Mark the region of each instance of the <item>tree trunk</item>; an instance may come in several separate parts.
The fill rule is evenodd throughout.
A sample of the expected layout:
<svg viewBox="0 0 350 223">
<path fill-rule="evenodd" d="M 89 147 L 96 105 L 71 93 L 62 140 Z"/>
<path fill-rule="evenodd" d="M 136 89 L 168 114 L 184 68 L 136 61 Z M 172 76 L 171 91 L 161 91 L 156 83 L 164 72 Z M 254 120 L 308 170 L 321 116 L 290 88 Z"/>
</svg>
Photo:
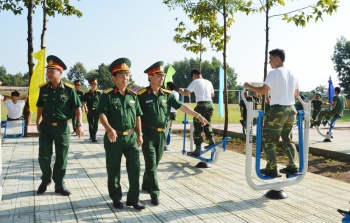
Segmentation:
<svg viewBox="0 0 350 223">
<path fill-rule="evenodd" d="M 226 21 L 226 16 L 227 18 L 226 11 L 226 1 L 223 1 L 223 7 L 224 25 L 224 43 L 223 56 L 224 82 L 224 94 L 225 112 L 225 118 L 224 125 L 223 138 L 228 136 L 228 100 L 227 81 L 227 76 L 226 55 L 227 36 L 226 30 L 227 32 Z"/>
<path fill-rule="evenodd" d="M 28 64 L 29 72 L 28 70 L 29 78 L 29 85 L 33 73 L 33 69 L 34 65 L 32 56 L 33 50 L 33 33 L 32 22 L 33 4 L 33 0 L 30 0 L 28 6 L 28 14 L 27 18 L 28 30 L 28 35 L 27 39 L 28 45 L 28 55 L 27 53 L 28 59 Z M 31 125 L 30 117 L 29 100 L 26 100 L 26 101 L 23 113 L 24 115 L 25 122 L 26 122 L 24 134 L 26 136 L 28 136 L 28 126 Z M 29 96 L 29 91 L 28 94 Z"/>
<path fill-rule="evenodd" d="M 263 80 L 264 82 L 267 76 L 267 67 L 268 61 L 267 63 L 268 58 L 268 54 L 269 40 L 269 8 L 268 4 L 269 0 L 267 0 L 266 3 L 266 15 L 265 13 L 266 18 L 265 35 L 266 33 L 265 40 L 265 54 L 264 71 L 264 75 Z M 266 95 L 263 95 L 262 110 L 265 111 L 265 105 L 266 97 L 268 97 L 267 93 Z"/>
<path fill-rule="evenodd" d="M 44 0 L 43 3 L 43 27 L 41 37 L 41 49 L 44 49 L 45 47 L 45 36 L 47 28 L 47 20 L 46 15 L 47 17 L 46 10 L 46 0 Z"/>
</svg>

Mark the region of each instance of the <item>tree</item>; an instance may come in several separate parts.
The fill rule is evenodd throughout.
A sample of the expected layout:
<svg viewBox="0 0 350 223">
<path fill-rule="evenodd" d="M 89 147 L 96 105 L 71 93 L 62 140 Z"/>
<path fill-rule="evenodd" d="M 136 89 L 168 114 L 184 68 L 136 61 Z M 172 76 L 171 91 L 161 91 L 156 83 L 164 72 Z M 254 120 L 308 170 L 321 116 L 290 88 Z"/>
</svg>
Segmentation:
<svg viewBox="0 0 350 223">
<path fill-rule="evenodd" d="M 344 92 L 349 94 L 350 90 L 350 41 L 347 41 L 345 37 L 341 36 L 341 38 L 337 40 L 336 44 L 334 48 L 334 52 L 332 58 L 333 63 L 335 64 L 334 68 L 338 75 L 339 83 L 340 87 L 344 88 Z"/>
<path fill-rule="evenodd" d="M 339 0 L 318 0 L 317 4 L 312 4 L 304 7 L 280 14 L 270 15 L 270 11 L 273 7 L 278 5 L 285 6 L 285 0 L 259 0 L 260 8 L 254 8 L 249 5 L 244 5 L 238 10 L 246 12 L 247 16 L 250 12 L 265 12 L 265 51 L 264 72 L 263 81 L 265 81 L 267 75 L 267 71 L 269 42 L 269 19 L 273 17 L 283 16 L 283 20 L 290 22 L 294 22 L 296 26 L 300 26 L 304 27 L 310 20 L 314 20 L 316 23 L 320 18 L 322 21 L 322 16 L 325 14 L 332 15 L 333 12 L 336 11 L 339 5 Z M 310 13 L 305 11 L 311 8 L 312 10 Z M 265 105 L 263 102 L 262 107 L 264 111 Z M 263 97 L 263 101 L 265 101 L 265 94 Z M 256 5 L 255 3 L 251 5 Z"/>
<path fill-rule="evenodd" d="M 228 123 L 228 104 L 227 77 L 226 50 L 226 46 L 230 36 L 227 36 L 227 29 L 232 25 L 235 11 L 242 8 L 246 9 L 251 5 L 251 1 L 246 2 L 241 0 L 204 0 L 200 1 L 192 0 L 163 0 L 163 3 L 167 4 L 169 8 L 173 9 L 180 6 L 193 22 L 197 26 L 199 23 L 198 33 L 201 41 L 203 37 L 208 37 L 211 47 L 216 51 L 223 51 L 224 88 L 225 119 L 224 124 L 223 137 L 227 137 Z M 191 42 L 195 36 L 188 36 L 190 37 L 184 40 Z M 218 13 L 221 13 L 222 19 L 218 17 Z M 199 50 L 203 46 L 199 43 Z M 224 24 L 220 24 L 222 20 Z M 201 25 L 206 22 L 206 25 Z"/>
<path fill-rule="evenodd" d="M 86 79 L 87 73 L 87 72 L 84 66 L 81 62 L 77 62 L 77 63 L 73 65 L 74 66 L 70 68 L 67 74 L 67 76 L 68 80 L 72 81 L 77 80 L 82 80 Z"/>
</svg>

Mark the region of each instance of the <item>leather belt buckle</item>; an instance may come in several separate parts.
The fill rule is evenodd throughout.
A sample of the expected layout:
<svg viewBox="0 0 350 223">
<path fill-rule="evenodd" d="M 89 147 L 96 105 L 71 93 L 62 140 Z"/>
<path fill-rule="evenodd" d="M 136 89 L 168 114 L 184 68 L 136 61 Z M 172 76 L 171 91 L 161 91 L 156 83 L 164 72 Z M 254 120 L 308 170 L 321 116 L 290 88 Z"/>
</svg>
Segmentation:
<svg viewBox="0 0 350 223">
<path fill-rule="evenodd" d="M 58 126 L 58 123 L 56 122 L 52 122 L 51 125 L 54 126 Z"/>
<path fill-rule="evenodd" d="M 164 128 L 157 128 L 157 131 L 160 132 L 164 130 Z"/>
<path fill-rule="evenodd" d="M 125 136 L 129 134 L 129 131 L 124 131 L 122 134 Z"/>
</svg>

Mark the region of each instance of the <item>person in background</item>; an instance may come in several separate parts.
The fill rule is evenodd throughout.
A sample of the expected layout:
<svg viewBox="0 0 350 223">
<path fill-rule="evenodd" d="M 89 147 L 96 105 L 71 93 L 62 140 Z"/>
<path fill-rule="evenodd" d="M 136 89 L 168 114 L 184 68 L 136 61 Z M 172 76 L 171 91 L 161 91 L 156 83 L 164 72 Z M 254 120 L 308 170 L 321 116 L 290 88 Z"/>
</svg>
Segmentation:
<svg viewBox="0 0 350 223">
<path fill-rule="evenodd" d="M 154 206 L 160 204 L 159 198 L 160 192 L 157 175 L 157 168 L 163 154 L 166 136 L 165 137 L 166 124 L 169 119 L 171 107 L 179 109 L 189 115 L 195 116 L 203 126 L 210 124 L 206 119 L 196 112 L 176 99 L 174 95 L 168 90 L 161 88 L 163 84 L 165 74 L 164 71 L 164 61 L 158 61 L 144 71 L 148 76 L 150 84 L 149 86 L 138 91 L 138 95 L 139 101 L 143 115 L 141 116 L 142 128 L 144 134 L 142 147 L 145 163 L 145 172 L 143 176 L 142 190 L 149 192 L 151 197 L 151 202 Z"/>
<path fill-rule="evenodd" d="M 173 82 L 167 82 L 167 90 L 171 91 L 171 95 L 172 93 L 178 101 L 179 99 L 179 93 L 175 90 L 176 88 L 176 84 Z M 172 121 L 176 120 L 176 108 L 175 110 L 172 106 L 171 109 L 170 114 L 170 118 L 167 125 L 169 129 L 169 133 L 171 133 L 172 129 Z M 164 149 L 165 151 L 169 151 L 169 149 L 167 145 L 166 145 Z"/>
<path fill-rule="evenodd" d="M 256 110 L 258 109 L 258 105 L 261 105 L 261 95 L 260 95 L 256 93 L 253 94 L 253 98 L 254 104 L 253 109 Z"/>
<path fill-rule="evenodd" d="M 4 104 L 7 108 L 8 112 L 7 119 L 9 121 L 19 120 L 23 119 L 23 109 L 25 105 L 25 101 L 27 100 L 28 96 L 24 96 L 20 97 L 20 93 L 17 91 L 12 91 L 10 96 L 5 95 L 1 97 L 1 100 L 4 100 Z M 12 99 L 10 100 L 5 100 L 7 99 Z"/>
<path fill-rule="evenodd" d="M 129 183 L 129 190 L 127 194 L 126 206 L 132 206 L 138 210 L 146 208 L 139 203 L 139 199 L 140 155 L 139 148 L 143 142 L 143 136 L 141 128 L 141 121 L 140 117 L 142 113 L 136 93 L 127 88 L 130 80 L 130 73 L 131 61 L 127 58 L 120 58 L 113 61 L 109 67 L 112 80 L 115 84 L 114 88 L 106 90 L 101 96 L 98 111 L 101 122 L 106 131 L 104 138 L 104 146 L 106 154 L 106 163 L 108 178 L 108 190 L 110 198 L 113 200 L 113 206 L 119 209 L 123 208 L 123 203 L 120 201 L 122 197 L 122 190 L 120 182 L 120 178 L 121 160 L 124 153 L 126 160 L 126 167 Z"/>
<path fill-rule="evenodd" d="M 271 100 L 271 108 L 264 121 L 263 134 L 262 140 L 267 162 L 266 167 L 260 170 L 262 174 L 274 178 L 278 176 L 277 163 L 277 157 L 276 150 L 281 136 L 282 140 L 282 144 L 281 147 L 285 152 L 289 160 L 287 167 L 280 170 L 281 173 L 293 174 L 298 172 L 298 168 L 296 164 L 297 153 L 295 145 L 292 140 L 290 134 L 292 130 L 297 112 L 294 105 L 295 103 L 295 97 L 299 95 L 299 86 L 297 78 L 284 66 L 285 56 L 284 50 L 280 49 L 275 49 L 269 52 L 269 63 L 272 69 L 268 74 L 266 78 L 263 86 L 259 87 L 254 86 L 248 83 L 244 83 L 244 87 L 250 89 L 259 94 L 267 94 L 270 90 Z"/>
<path fill-rule="evenodd" d="M 342 116 L 344 110 L 347 105 L 347 102 L 344 96 L 340 95 L 340 87 L 335 87 L 334 92 L 335 95 L 332 100 L 332 104 L 330 105 L 332 108 L 332 110 L 321 111 L 318 115 L 318 120 L 315 120 L 313 124 L 319 126 L 323 118 L 323 117 L 327 117 L 328 120 L 332 119 L 333 117 L 337 115 Z"/>
<path fill-rule="evenodd" d="M 189 96 L 193 91 L 196 98 L 197 106 L 193 109 L 206 119 L 210 123 L 213 115 L 214 107 L 212 100 L 214 96 L 214 89 L 212 83 L 208 80 L 204 79 L 200 71 L 194 68 L 191 72 L 191 77 L 193 81 L 190 84 L 186 89 L 179 88 L 179 93 L 185 96 Z M 213 131 L 211 125 L 202 126 L 201 120 L 200 122 L 195 116 L 193 120 L 194 130 L 193 134 L 194 138 L 194 144 L 197 146 L 193 152 L 189 152 L 186 154 L 193 156 L 200 156 L 201 146 L 203 139 L 202 135 L 203 129 L 210 146 L 215 143 Z"/>
<path fill-rule="evenodd" d="M 322 97 L 320 93 L 316 93 L 314 98 L 311 101 L 312 107 L 313 105 L 312 120 L 315 120 L 316 120 L 317 115 L 318 115 L 321 110 L 323 104 L 325 104 L 327 103 L 322 100 Z M 310 127 L 311 128 L 313 128 L 314 124 L 313 121 L 312 121 Z"/>
<path fill-rule="evenodd" d="M 84 94 L 80 89 L 81 84 L 80 80 L 75 80 L 73 83 L 73 84 L 75 88 L 75 90 L 78 96 L 80 101 L 82 101 L 82 99 L 84 95 Z M 74 109 L 73 111 L 72 122 L 73 132 L 70 134 L 76 134 L 77 119 L 76 118 L 74 114 Z"/>
<path fill-rule="evenodd" d="M 36 124 L 39 135 L 39 163 L 42 173 L 41 179 L 42 181 L 37 191 L 37 194 L 42 194 L 47 190 L 47 186 L 51 183 L 51 177 L 55 184 L 55 192 L 67 197 L 72 193 L 65 187 L 65 183 L 63 179 L 66 173 L 68 152 L 70 141 L 70 130 L 68 122 L 72 115 L 72 109 L 73 107 L 78 121 L 76 132 L 79 137 L 83 136 L 84 132 L 82 124 L 82 114 L 81 107 L 82 105 L 72 85 L 65 83 L 61 80 L 62 72 L 67 68 L 63 61 L 55 56 L 51 55 L 47 57 L 47 68 L 46 75 L 49 82 L 46 83 L 40 86 L 39 96 L 36 104 L 38 108 Z M 53 166 L 53 172 L 51 168 L 51 158 L 53 154 L 53 143 L 55 143 L 55 162 Z"/>
<path fill-rule="evenodd" d="M 244 99 L 241 99 L 239 104 L 240 108 L 241 119 L 240 122 L 242 126 L 243 135 L 244 134 L 246 133 L 246 127 L 247 113 L 247 109 L 245 104 L 243 100 Z M 244 96 L 248 102 L 252 102 L 253 101 L 253 97 L 251 96 L 249 96 L 249 91 L 247 88 L 244 93 Z"/>
<path fill-rule="evenodd" d="M 265 104 L 265 113 L 266 115 L 269 111 L 271 107 L 270 106 L 270 102 L 271 98 L 270 94 L 269 96 L 265 95 L 265 101 L 266 99 Z"/>
<path fill-rule="evenodd" d="M 98 106 L 101 94 L 102 94 L 100 90 L 97 90 L 97 79 L 93 78 L 89 80 L 90 87 L 90 91 L 86 92 L 83 98 L 83 105 L 85 112 L 86 113 L 89 127 L 89 133 L 90 137 L 89 139 L 93 142 L 97 142 L 96 138 L 96 134 L 98 129 L 99 115 L 97 111 Z"/>
</svg>

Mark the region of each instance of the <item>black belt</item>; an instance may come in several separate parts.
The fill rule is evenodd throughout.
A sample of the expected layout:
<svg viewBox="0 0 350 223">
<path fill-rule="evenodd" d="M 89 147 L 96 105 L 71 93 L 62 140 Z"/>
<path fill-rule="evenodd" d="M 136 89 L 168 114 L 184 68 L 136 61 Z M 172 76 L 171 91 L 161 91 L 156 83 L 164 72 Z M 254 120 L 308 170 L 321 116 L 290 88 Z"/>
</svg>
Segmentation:
<svg viewBox="0 0 350 223">
<path fill-rule="evenodd" d="M 48 124 L 52 126 L 59 126 L 67 123 L 68 120 L 66 120 L 58 122 L 50 122 L 43 119 L 42 121 L 47 124 Z"/>
<path fill-rule="evenodd" d="M 165 128 L 161 128 L 155 127 L 146 123 L 142 122 L 142 125 L 146 127 L 150 128 L 158 132 L 160 132 L 164 131 Z"/>
<path fill-rule="evenodd" d="M 276 107 L 288 107 L 292 105 L 283 105 L 275 104 L 270 106 L 271 108 Z"/>
<path fill-rule="evenodd" d="M 211 101 L 201 101 L 197 102 L 197 104 L 209 104 L 213 102 Z"/>
<path fill-rule="evenodd" d="M 121 134 L 125 136 L 128 135 L 134 131 L 134 128 L 131 129 L 123 131 L 120 131 L 116 130 L 117 135 L 118 134 Z"/>
</svg>

